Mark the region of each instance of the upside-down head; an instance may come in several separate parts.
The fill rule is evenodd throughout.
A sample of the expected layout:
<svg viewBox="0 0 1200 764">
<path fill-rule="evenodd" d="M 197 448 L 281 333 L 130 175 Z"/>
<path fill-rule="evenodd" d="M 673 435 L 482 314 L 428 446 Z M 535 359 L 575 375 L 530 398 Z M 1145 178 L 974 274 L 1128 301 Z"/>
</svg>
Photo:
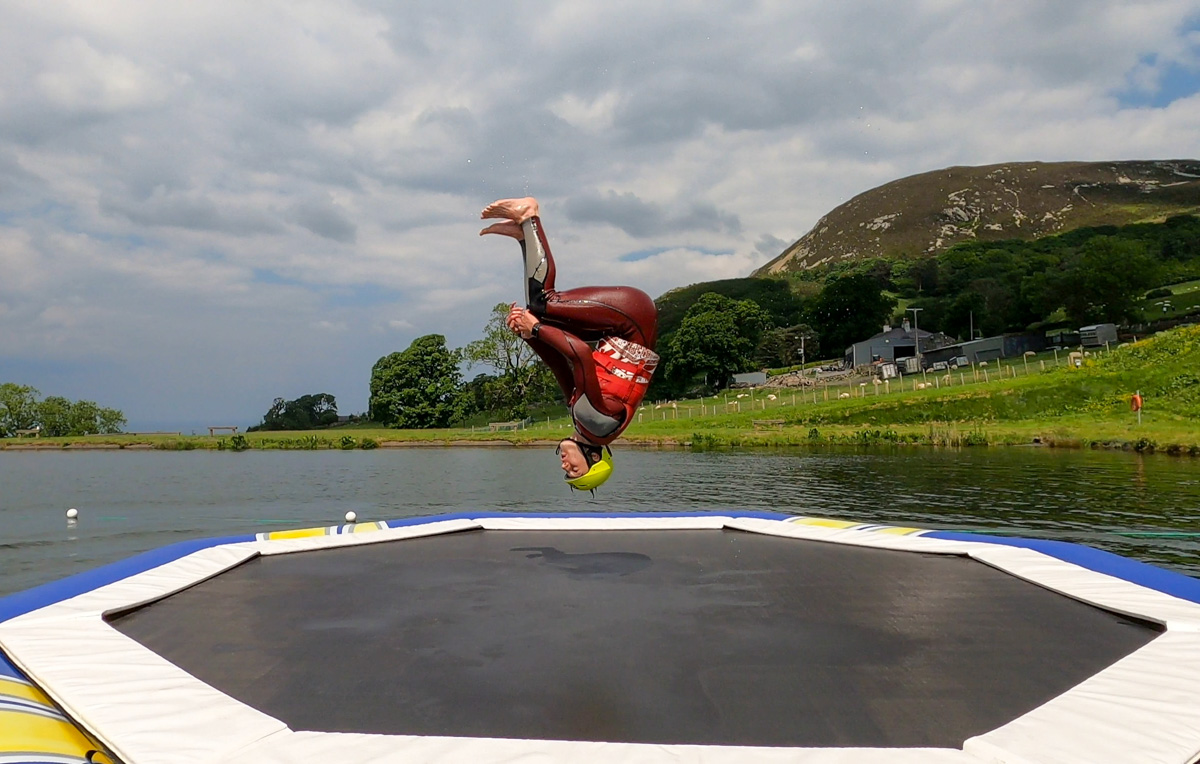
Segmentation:
<svg viewBox="0 0 1200 764">
<path fill-rule="evenodd" d="M 605 482 L 611 475 L 613 468 L 611 452 L 607 447 L 592 445 L 568 438 L 561 441 L 556 451 L 560 458 L 561 465 L 567 482 L 573 489 L 593 491 Z"/>
</svg>

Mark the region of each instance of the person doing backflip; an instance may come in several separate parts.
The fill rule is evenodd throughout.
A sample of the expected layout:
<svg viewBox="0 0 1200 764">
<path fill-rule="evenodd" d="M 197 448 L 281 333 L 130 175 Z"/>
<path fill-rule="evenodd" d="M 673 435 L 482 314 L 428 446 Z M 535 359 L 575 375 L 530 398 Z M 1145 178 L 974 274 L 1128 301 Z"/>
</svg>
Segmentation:
<svg viewBox="0 0 1200 764">
<path fill-rule="evenodd" d="M 550 368 L 565 396 L 574 426 L 574 434 L 560 442 L 557 451 L 566 480 L 574 489 L 593 490 L 607 480 L 613 470 L 609 446 L 631 422 L 660 359 L 653 351 L 657 330 L 657 309 L 649 295 L 632 287 L 582 287 L 564 291 L 555 291 L 555 264 L 541 224 L 537 200 L 528 198 L 498 200 L 484 208 L 481 218 L 501 220 L 483 229 L 479 235 L 500 234 L 516 239 L 521 245 L 525 278 L 525 308 L 513 304 L 507 318 L 507 327 L 521 336 Z"/>
</svg>

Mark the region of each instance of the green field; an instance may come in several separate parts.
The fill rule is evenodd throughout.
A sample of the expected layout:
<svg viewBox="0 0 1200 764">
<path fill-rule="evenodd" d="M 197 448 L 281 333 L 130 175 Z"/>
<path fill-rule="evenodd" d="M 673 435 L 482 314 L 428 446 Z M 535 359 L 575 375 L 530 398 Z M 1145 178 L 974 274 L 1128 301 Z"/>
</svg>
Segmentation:
<svg viewBox="0 0 1200 764">
<path fill-rule="evenodd" d="M 620 442 L 631 445 L 713 448 L 843 444 L 883 444 L 953 446 L 1040 444 L 1050 446 L 1123 448 L 1200 455 L 1200 327 L 1183 327 L 1123 346 L 1086 355 L 1079 369 L 1069 365 L 1065 350 L 942 374 L 913 376 L 876 385 L 868 379 L 797 389 L 729 391 L 715 397 L 645 404 Z M 487 425 L 441 430 L 394 430 L 358 425 L 321 431 L 249 433 L 242 442 L 229 436 L 120 435 L 4 441 L 1 448 L 146 448 L 170 450 L 209 449 L 322 449 L 444 445 L 521 445 L 555 441 L 571 433 L 564 410 L 560 415 L 538 420 L 525 429 L 493 431 Z M 1140 390 L 1146 402 L 1141 421 L 1130 409 L 1130 396 Z"/>
<path fill-rule="evenodd" d="M 1152 320 L 1163 318 L 1174 318 L 1191 314 L 1200 311 L 1200 279 L 1166 286 L 1172 293 L 1171 297 L 1167 298 L 1160 297 L 1156 298 L 1143 299 L 1139 305 L 1147 319 Z"/>
</svg>

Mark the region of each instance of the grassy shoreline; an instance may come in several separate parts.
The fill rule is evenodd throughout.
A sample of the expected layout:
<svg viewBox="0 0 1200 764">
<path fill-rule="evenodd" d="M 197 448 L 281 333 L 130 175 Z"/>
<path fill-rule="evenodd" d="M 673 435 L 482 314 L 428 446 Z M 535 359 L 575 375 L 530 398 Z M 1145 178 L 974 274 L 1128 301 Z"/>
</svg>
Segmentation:
<svg viewBox="0 0 1200 764">
<path fill-rule="evenodd" d="M 1099 416 L 1086 414 L 1025 421 L 970 421 L 933 419 L 917 423 L 890 422 L 883 414 L 866 423 L 839 423 L 830 419 L 868 408 L 860 405 L 852 408 L 841 401 L 784 413 L 784 425 L 754 425 L 755 415 L 744 413 L 632 425 L 616 446 L 640 448 L 688 448 L 698 450 L 734 448 L 801 448 L 827 446 L 874 446 L 883 445 L 933 447 L 1038 446 L 1061 448 L 1104 448 L 1200 456 L 1200 431 L 1194 422 L 1161 413 L 1145 413 L 1139 426 L 1135 415 Z M 249 450 L 352 450 L 433 447 L 539 447 L 553 444 L 569 433 L 565 418 L 517 432 L 473 432 L 469 429 L 409 430 L 370 428 L 299 432 L 250 433 L 244 437 Z M 31 452 L 88 450 L 171 451 L 204 450 L 239 450 L 230 436 L 140 435 L 132 434 L 0 441 L 0 451 Z"/>
<path fill-rule="evenodd" d="M 644 406 L 617 445 L 650 448 L 778 448 L 838 445 L 879 445 L 947 447 L 1035 445 L 1064 448 L 1111 448 L 1200 457 L 1200 327 L 1186 327 L 1085 359 L 1081 368 L 1020 359 L 988 374 L 966 373 L 876 385 L 857 380 L 841 387 L 736 391 L 705 399 Z M 358 425 L 308 432 L 258 432 L 237 436 L 137 434 L 0 440 L 0 451 L 129 450 L 302 450 L 425 447 L 518 447 L 551 444 L 571 433 L 565 414 L 522 430 L 493 432 L 481 427 L 432 430 L 398 430 Z M 1140 389 L 1147 403 L 1140 423 L 1129 407 L 1129 395 Z"/>
<path fill-rule="evenodd" d="M 934 421 L 925 426 L 905 425 L 866 427 L 840 425 L 814 428 L 793 425 L 767 431 L 734 427 L 709 428 L 704 432 L 659 433 L 654 435 L 634 433 L 615 442 L 615 448 L 684 448 L 692 450 L 810 448 L 829 446 L 1001 447 L 1028 446 L 1083 449 L 1110 449 L 1178 455 L 1200 456 L 1200 439 L 1193 433 L 1183 437 L 1171 422 L 1162 427 L 1145 421 L 1141 427 L 1131 428 L 1115 422 L 1092 422 L 1083 427 L 1060 423 L 971 424 Z M 37 443 L 0 444 L 0 452 L 147 451 L 237 450 L 217 437 L 201 436 L 162 437 L 149 440 L 130 436 L 130 441 L 111 436 L 103 438 L 46 438 Z M 389 431 L 373 448 L 392 449 L 417 448 L 509 448 L 553 446 L 559 441 L 547 431 L 484 437 L 452 431 L 424 431 L 419 438 L 406 431 Z M 298 433 L 283 433 L 256 441 L 247 450 L 368 450 L 359 445 L 348 448 L 339 439 L 318 437 L 310 440 Z"/>
</svg>

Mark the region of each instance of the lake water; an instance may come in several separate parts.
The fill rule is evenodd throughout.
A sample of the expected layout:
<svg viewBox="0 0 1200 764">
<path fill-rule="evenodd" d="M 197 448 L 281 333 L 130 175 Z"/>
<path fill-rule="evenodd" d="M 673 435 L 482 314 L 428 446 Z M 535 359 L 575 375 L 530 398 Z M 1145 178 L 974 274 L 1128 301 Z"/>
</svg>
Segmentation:
<svg viewBox="0 0 1200 764">
<path fill-rule="evenodd" d="M 1019 448 L 708 452 L 617 449 L 617 476 L 593 498 L 567 489 L 551 448 L 415 448 L 373 451 L 125 452 L 0 452 L 0 596 L 180 540 L 339 523 L 351 509 L 364 521 L 462 511 L 587 512 L 760 509 L 877 523 L 1019 535 L 1081 542 L 1200 577 L 1200 460 L 1123 453 Z M 81 520 L 69 528 L 64 512 L 78 507 Z"/>
</svg>

